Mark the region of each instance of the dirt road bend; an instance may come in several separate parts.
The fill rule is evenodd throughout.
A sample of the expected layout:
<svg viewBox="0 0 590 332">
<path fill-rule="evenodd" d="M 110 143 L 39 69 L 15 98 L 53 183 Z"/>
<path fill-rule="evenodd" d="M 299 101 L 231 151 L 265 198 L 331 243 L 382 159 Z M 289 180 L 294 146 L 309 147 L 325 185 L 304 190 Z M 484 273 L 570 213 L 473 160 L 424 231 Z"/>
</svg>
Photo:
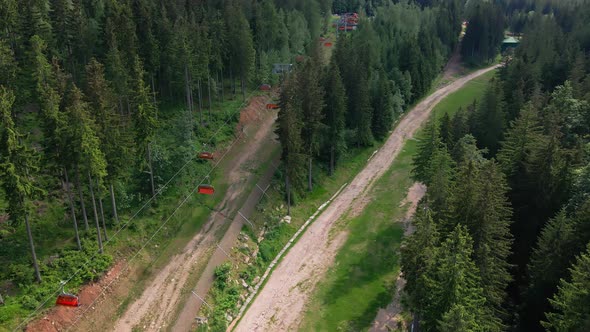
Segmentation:
<svg viewBox="0 0 590 332">
<path fill-rule="evenodd" d="M 332 263 L 336 254 L 346 237 L 345 231 L 334 237 L 329 237 L 330 229 L 342 215 L 357 204 L 363 204 L 357 198 L 371 186 L 390 166 L 400 151 L 405 141 L 413 136 L 420 127 L 428 118 L 435 105 L 448 95 L 458 90 L 466 83 L 498 67 L 492 66 L 457 79 L 445 86 L 440 88 L 414 107 L 400 122 L 383 146 L 354 179 L 309 227 L 299 240 L 291 249 L 276 268 L 265 285 L 233 331 L 251 332 L 256 331 L 292 331 L 298 328 L 304 307 L 315 286 Z"/>
</svg>

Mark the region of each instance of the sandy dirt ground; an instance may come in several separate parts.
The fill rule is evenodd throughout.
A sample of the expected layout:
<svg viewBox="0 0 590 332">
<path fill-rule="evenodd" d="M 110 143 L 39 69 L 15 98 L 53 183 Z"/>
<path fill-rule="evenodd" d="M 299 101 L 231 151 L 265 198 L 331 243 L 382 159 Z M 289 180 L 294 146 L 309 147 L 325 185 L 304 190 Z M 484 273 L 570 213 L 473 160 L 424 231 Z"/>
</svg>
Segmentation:
<svg viewBox="0 0 590 332">
<path fill-rule="evenodd" d="M 369 330 L 371 332 L 386 332 L 395 330 L 402 321 L 401 317 L 399 316 L 402 310 L 400 301 L 401 299 L 401 292 L 405 284 L 405 281 L 401 275 L 398 275 L 396 282 L 396 290 L 392 302 L 385 308 L 379 310 Z M 411 222 L 413 214 L 415 213 L 417 205 L 426 192 L 426 186 L 420 183 L 415 183 L 409 190 L 407 196 L 399 206 L 409 205 L 403 222 L 404 226 L 404 236 L 408 236 L 414 232 L 414 228 Z"/>
<path fill-rule="evenodd" d="M 335 256 L 346 236 L 344 232 L 330 239 L 329 233 L 332 227 L 344 213 L 354 207 L 360 197 L 390 166 L 400 151 L 405 140 L 412 137 L 419 128 L 427 119 L 434 106 L 449 94 L 459 89 L 467 82 L 497 67 L 493 66 L 460 78 L 441 88 L 426 98 L 416 106 L 403 118 L 384 145 L 355 178 L 309 227 L 300 239 L 291 249 L 276 268 L 259 294 L 235 328 L 235 331 L 290 331 L 298 328 L 304 307 L 317 282 L 333 262 Z"/>
<path fill-rule="evenodd" d="M 128 264 L 122 259 L 97 282 L 84 286 L 80 292 L 81 306 L 77 308 L 56 307 L 47 312 L 43 317 L 32 322 L 27 327 L 27 331 L 60 331 L 64 330 L 83 331 L 131 331 L 134 327 L 144 331 L 157 331 L 168 328 L 169 323 L 186 299 L 186 283 L 192 278 L 207 264 L 207 259 L 219 251 L 216 245 L 218 241 L 216 236 L 220 229 L 229 222 L 225 217 L 236 212 L 238 208 L 246 208 L 238 205 L 243 199 L 251 171 L 259 167 L 263 161 L 255 158 L 268 152 L 271 145 L 276 144 L 273 131 L 277 111 L 266 111 L 267 96 L 252 97 L 249 105 L 241 111 L 239 124 L 236 130 L 240 136 L 239 140 L 228 154 L 229 166 L 224 174 L 232 182 L 223 200 L 217 207 L 218 213 L 213 213 L 201 231 L 194 236 L 180 253 L 171 257 L 169 263 L 154 273 L 140 297 L 131 303 L 120 319 L 113 321 L 113 317 L 117 317 L 117 308 L 125 299 L 129 290 L 143 272 L 124 268 Z M 230 226 L 228 232 L 237 237 L 241 227 Z M 256 203 L 245 201 L 254 207 Z M 217 151 L 215 155 L 220 155 L 224 152 Z"/>
</svg>

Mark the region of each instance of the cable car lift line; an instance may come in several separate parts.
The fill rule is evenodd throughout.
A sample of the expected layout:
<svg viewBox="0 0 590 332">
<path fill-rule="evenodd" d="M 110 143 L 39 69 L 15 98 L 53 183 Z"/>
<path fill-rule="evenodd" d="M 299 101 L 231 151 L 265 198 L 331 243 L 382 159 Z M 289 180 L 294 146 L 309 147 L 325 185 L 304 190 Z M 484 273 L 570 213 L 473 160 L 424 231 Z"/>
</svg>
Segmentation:
<svg viewBox="0 0 590 332">
<path fill-rule="evenodd" d="M 131 217 L 130 219 L 123 223 L 121 227 L 110 237 L 108 241 L 105 241 L 104 246 L 110 242 L 123 230 L 127 227 L 129 223 L 135 219 L 148 205 L 152 201 L 167 188 L 170 183 L 195 159 L 195 155 L 193 155 L 161 188 L 157 190 L 155 194 L 148 199 Z M 16 330 L 20 329 L 25 324 L 35 315 L 52 299 L 59 293 L 61 288 L 59 288 L 53 292 L 32 311 L 15 329 Z M 226 121 L 221 125 L 213 135 L 208 139 L 206 144 L 210 143 L 213 139 L 231 120 L 233 116 L 241 111 L 246 103 L 242 103 L 230 116 L 227 116 L 227 110 L 225 113 L 227 117 Z M 97 250 L 93 255 L 86 259 L 86 260 L 68 279 L 64 281 L 64 285 L 68 283 L 78 275 L 99 253 Z M 232 145 L 239 139 L 239 135 Z M 212 170 L 219 164 L 216 163 Z M 226 155 L 224 154 L 220 160 Z"/>
</svg>

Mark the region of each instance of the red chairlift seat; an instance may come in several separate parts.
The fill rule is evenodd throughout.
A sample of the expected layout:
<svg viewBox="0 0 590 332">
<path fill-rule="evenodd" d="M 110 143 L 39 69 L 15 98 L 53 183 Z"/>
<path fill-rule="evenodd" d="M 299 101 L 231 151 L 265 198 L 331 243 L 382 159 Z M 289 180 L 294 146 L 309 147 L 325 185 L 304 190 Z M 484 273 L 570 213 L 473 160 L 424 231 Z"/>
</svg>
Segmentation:
<svg viewBox="0 0 590 332">
<path fill-rule="evenodd" d="M 264 84 L 260 85 L 259 89 L 262 91 L 269 91 L 271 90 L 271 86 L 268 84 Z"/>
<path fill-rule="evenodd" d="M 279 105 L 278 104 L 270 103 L 266 105 L 266 109 L 279 109 Z"/>
<path fill-rule="evenodd" d="M 214 187 L 210 185 L 199 185 L 198 188 L 198 193 L 200 194 L 209 195 L 213 195 L 215 191 Z"/>
<path fill-rule="evenodd" d="M 326 47 L 331 47 L 332 45 L 332 43 L 331 42 L 327 42 L 323 45 Z"/>
<path fill-rule="evenodd" d="M 213 160 L 214 158 L 212 153 L 210 152 L 201 152 L 198 154 L 198 158 L 201 159 Z"/>
<path fill-rule="evenodd" d="M 57 296 L 56 305 L 60 305 L 67 306 L 75 307 L 79 306 L 79 300 L 78 296 L 71 294 L 64 293 Z"/>
</svg>

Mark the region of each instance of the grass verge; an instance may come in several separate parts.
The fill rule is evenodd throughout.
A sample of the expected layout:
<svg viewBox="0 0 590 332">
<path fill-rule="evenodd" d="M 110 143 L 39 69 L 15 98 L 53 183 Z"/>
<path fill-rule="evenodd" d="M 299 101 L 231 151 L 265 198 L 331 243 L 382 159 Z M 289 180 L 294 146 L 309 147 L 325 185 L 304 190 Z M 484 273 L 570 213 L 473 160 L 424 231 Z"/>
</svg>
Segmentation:
<svg viewBox="0 0 590 332">
<path fill-rule="evenodd" d="M 413 181 L 410 177 L 412 158 L 417 149 L 417 140 L 408 140 L 390 168 L 376 183 L 369 195 L 373 198 L 360 215 L 343 220 L 345 230 L 348 234 L 348 238 L 336 257 L 334 266 L 328 271 L 324 280 L 318 284 L 304 315 L 301 326 L 301 331 L 356 331 L 368 329 L 378 310 L 389 303 L 395 290 L 395 280 L 399 272 L 399 257 L 398 250 L 402 240 L 403 230 L 399 221 L 406 211 L 400 205 Z M 433 116 L 439 118 L 445 113 L 455 113 L 459 107 L 465 107 L 483 95 L 487 83 L 493 77 L 494 71 L 475 79 L 468 83 L 461 89 L 442 100 L 433 110 Z"/>
</svg>

